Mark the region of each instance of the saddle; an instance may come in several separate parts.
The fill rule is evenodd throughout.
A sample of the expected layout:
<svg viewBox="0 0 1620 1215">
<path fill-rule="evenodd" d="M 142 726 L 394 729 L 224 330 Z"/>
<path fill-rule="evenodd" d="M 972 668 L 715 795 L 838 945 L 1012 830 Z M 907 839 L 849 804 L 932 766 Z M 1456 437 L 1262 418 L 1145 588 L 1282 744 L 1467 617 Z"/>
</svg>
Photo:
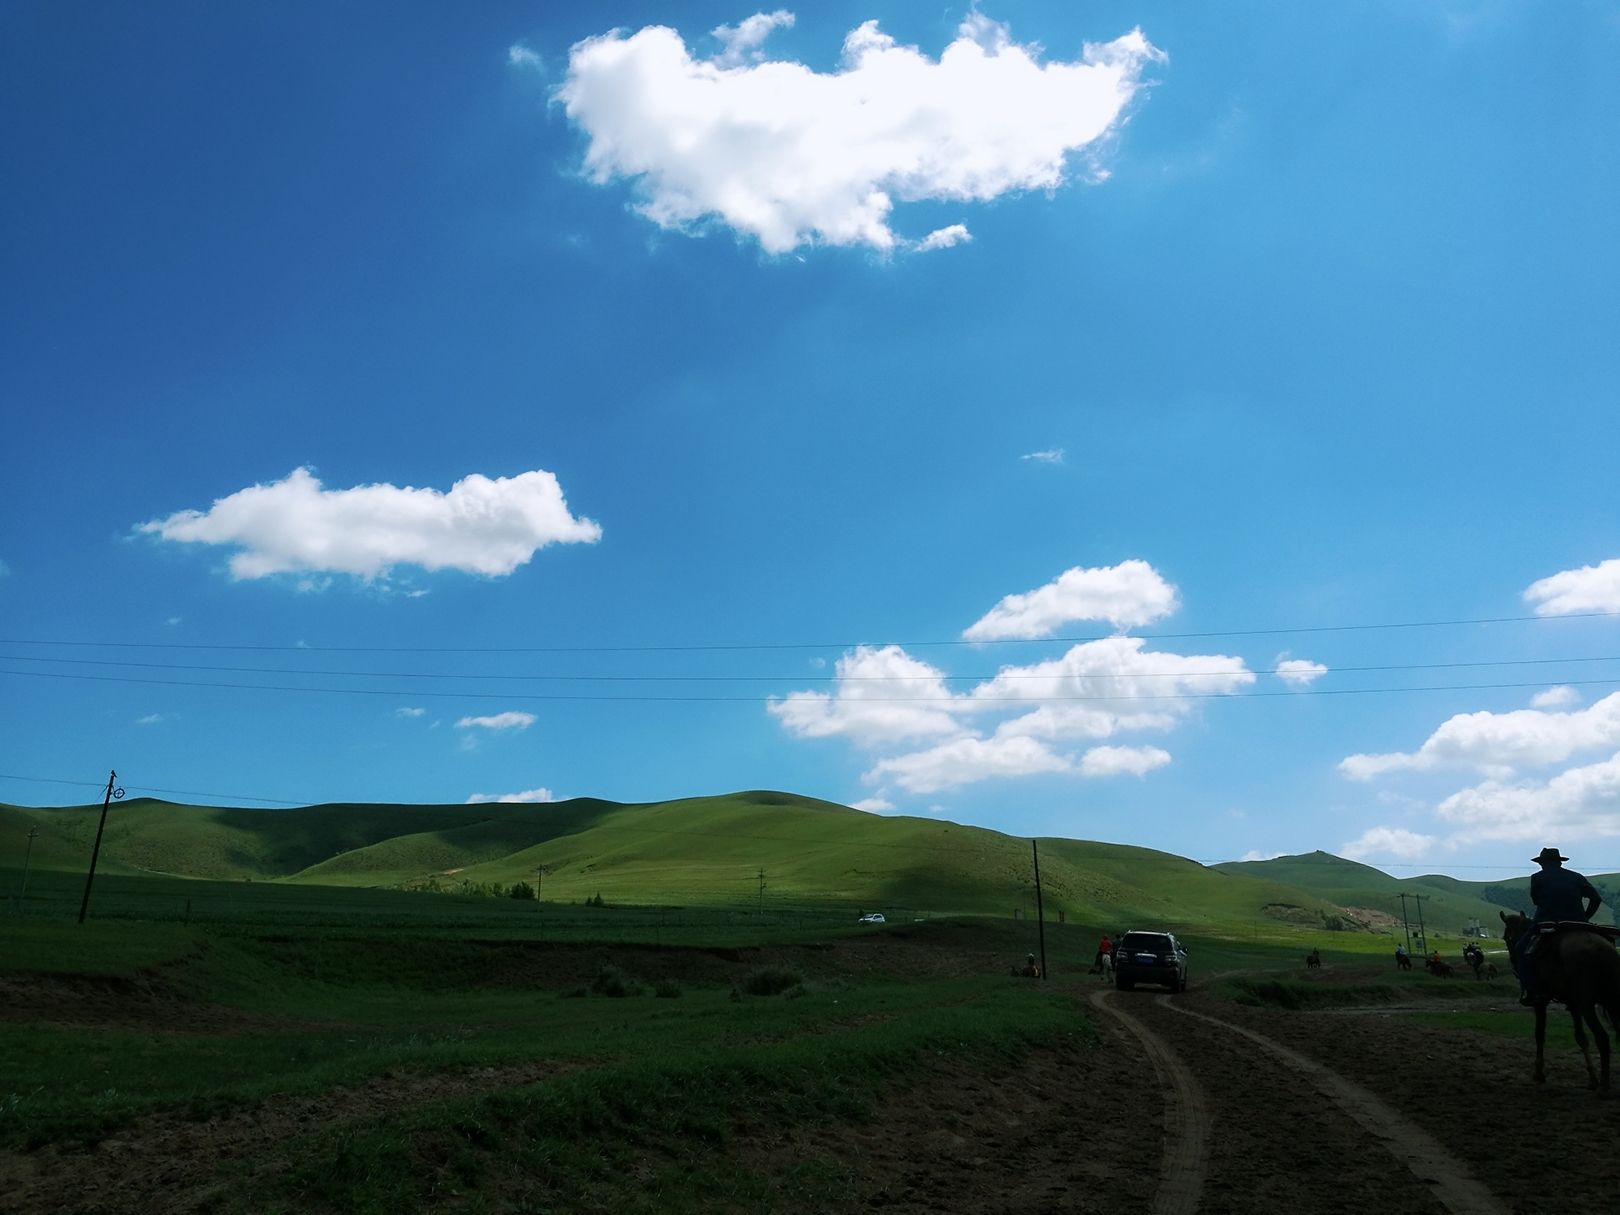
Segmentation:
<svg viewBox="0 0 1620 1215">
<path fill-rule="evenodd" d="M 1620 941 L 1620 926 L 1602 925 L 1584 921 L 1548 921 L 1534 926 L 1535 936 L 1546 938 L 1568 932 L 1588 932 L 1602 936 L 1611 942 Z"/>
</svg>

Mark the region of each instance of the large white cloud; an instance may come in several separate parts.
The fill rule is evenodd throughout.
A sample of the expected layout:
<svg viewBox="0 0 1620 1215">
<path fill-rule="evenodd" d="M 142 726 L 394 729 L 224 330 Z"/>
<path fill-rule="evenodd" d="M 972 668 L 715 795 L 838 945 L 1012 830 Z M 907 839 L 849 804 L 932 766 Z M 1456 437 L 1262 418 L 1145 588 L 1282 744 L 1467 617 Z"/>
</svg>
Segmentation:
<svg viewBox="0 0 1620 1215">
<path fill-rule="evenodd" d="M 834 692 L 801 691 L 768 702 L 768 708 L 790 734 L 800 737 L 846 736 L 863 745 L 961 734 L 964 729 L 953 714 L 966 704 L 948 691 L 942 671 L 909 655 L 897 645 L 878 648 L 860 647 L 837 660 Z"/>
<path fill-rule="evenodd" d="M 1620 558 L 1613 558 L 1594 565 L 1560 572 L 1535 582 L 1523 592 L 1524 601 L 1533 606 L 1537 615 L 1548 616 L 1598 612 L 1620 612 Z"/>
<path fill-rule="evenodd" d="M 1148 64 L 1164 56 L 1137 30 L 1104 44 L 1086 44 L 1077 60 L 1042 62 L 1040 47 L 1014 42 L 1007 28 L 972 12 L 937 60 L 895 41 L 869 20 L 845 36 L 841 68 L 824 73 L 792 60 L 764 59 L 759 46 L 772 29 L 791 24 L 791 14 L 777 10 L 714 31 L 722 50 L 710 58 L 694 57 L 676 30 L 661 26 L 609 33 L 575 44 L 558 98 L 588 139 L 584 169 L 595 182 L 634 181 L 641 212 L 664 228 L 683 229 L 714 218 L 777 254 L 815 242 L 890 250 L 909 243 L 889 227 L 894 201 L 983 201 L 1014 191 L 1055 188 L 1065 182 L 1070 156 L 1092 148 L 1119 125 Z"/>
<path fill-rule="evenodd" d="M 872 782 L 891 781 L 909 793 L 928 794 L 992 778 L 1021 777 L 1044 773 L 1072 772 L 1075 765 L 1071 759 L 1056 753 L 1035 738 L 998 736 L 992 738 L 964 737 L 945 742 L 927 750 L 879 761 L 862 778 Z"/>
<path fill-rule="evenodd" d="M 987 614 L 963 632 L 964 639 L 978 641 L 1051 637 L 1060 627 L 1079 621 L 1105 621 L 1120 629 L 1144 625 L 1171 615 L 1178 607 L 1177 591 L 1148 562 L 1132 559 L 1111 567 L 1071 568 L 1046 585 L 1032 591 L 1004 596 Z"/>
<path fill-rule="evenodd" d="M 767 705 L 789 733 L 802 737 L 844 736 L 867 746 L 941 739 L 926 749 L 879 760 L 864 775 L 871 782 L 889 781 L 912 793 L 930 793 L 991 778 L 1070 772 L 1085 776 L 1142 774 L 1170 762 L 1170 754 L 1156 747 L 1094 747 L 1077 758 L 1056 748 L 1064 742 L 1110 738 L 1122 732 L 1167 729 L 1190 713 L 1200 696 L 1233 692 L 1255 681 L 1240 659 L 1221 655 L 1183 655 L 1146 649 L 1144 639 L 1119 637 L 1075 645 L 1057 659 L 1021 666 L 1006 666 L 967 693 L 951 693 L 944 672 L 894 646 L 856 649 L 839 660 L 833 692 L 796 692 Z"/>
<path fill-rule="evenodd" d="M 1387 826 L 1377 826 L 1367 830 L 1359 837 L 1342 845 L 1339 850 L 1339 855 L 1352 860 L 1365 860 L 1376 857 L 1395 857 L 1405 860 L 1414 860 L 1426 854 L 1436 841 L 1434 837 L 1403 828 Z"/>
<path fill-rule="evenodd" d="M 251 486 L 218 500 L 207 511 L 187 510 L 138 525 L 137 531 L 173 541 L 238 547 L 228 564 L 235 579 L 254 579 L 282 573 L 348 574 L 367 579 L 385 576 L 396 566 L 413 565 L 429 570 L 453 569 L 489 576 L 508 575 L 548 544 L 596 542 L 602 530 L 596 522 L 571 515 L 555 475 L 542 469 L 494 479 L 475 473 L 456 482 L 448 492 L 380 484 L 328 491 L 308 468 L 298 468 L 281 481 Z"/>
<path fill-rule="evenodd" d="M 1449 796 L 1436 808 L 1439 816 L 1458 827 L 1461 838 L 1532 841 L 1593 839 L 1620 836 L 1620 753 L 1598 763 L 1568 769 L 1546 781 L 1511 784 L 1492 780 Z"/>
<path fill-rule="evenodd" d="M 1354 779 L 1367 780 L 1392 771 L 1455 767 L 1469 767 L 1500 778 L 1520 768 L 1561 762 L 1576 754 L 1620 746 L 1620 692 L 1614 693 L 1584 709 L 1561 712 L 1531 708 L 1499 713 L 1484 711 L 1455 715 L 1442 724 L 1415 753 L 1355 754 L 1340 762 L 1340 770 Z"/>
</svg>

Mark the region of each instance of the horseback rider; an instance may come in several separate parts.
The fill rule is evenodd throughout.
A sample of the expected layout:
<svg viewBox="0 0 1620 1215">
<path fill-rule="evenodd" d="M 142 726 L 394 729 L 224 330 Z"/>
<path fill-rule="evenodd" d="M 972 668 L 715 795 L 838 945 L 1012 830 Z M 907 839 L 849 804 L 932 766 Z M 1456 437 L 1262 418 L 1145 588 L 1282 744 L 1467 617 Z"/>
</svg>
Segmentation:
<svg viewBox="0 0 1620 1215">
<path fill-rule="evenodd" d="M 1601 896 L 1584 875 L 1563 867 L 1568 858 L 1561 855 L 1556 848 L 1546 847 L 1533 859 L 1541 868 L 1530 880 L 1530 896 L 1535 906 L 1532 926 L 1562 922 L 1589 922 L 1602 902 Z M 1542 995 L 1537 982 L 1533 959 L 1541 933 L 1533 929 L 1521 938 L 1518 947 L 1510 951 L 1510 959 L 1523 990 L 1519 1001 L 1524 1004 L 1532 1004 Z"/>
</svg>

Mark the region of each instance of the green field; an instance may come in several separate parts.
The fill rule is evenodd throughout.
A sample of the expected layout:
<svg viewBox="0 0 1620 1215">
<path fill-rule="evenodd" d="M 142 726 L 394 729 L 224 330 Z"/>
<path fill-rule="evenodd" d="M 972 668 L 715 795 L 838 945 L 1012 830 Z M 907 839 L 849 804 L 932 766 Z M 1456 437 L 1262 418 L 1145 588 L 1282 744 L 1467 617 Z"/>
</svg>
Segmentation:
<svg viewBox="0 0 1620 1215">
<path fill-rule="evenodd" d="M 202 1178 L 224 1210 L 400 1211 L 438 1203 L 658 1211 L 817 1206 L 840 1192 L 845 1166 L 834 1158 L 745 1173 L 726 1167 L 727 1144 L 750 1129 L 855 1120 L 949 1064 L 993 1072 L 1035 1051 L 1088 1048 L 1094 1032 L 1080 982 L 1101 929 L 1173 928 L 1188 942 L 1193 982 L 1245 1003 L 1287 1008 L 1501 998 L 1494 988 L 1391 974 L 1388 921 L 1401 891 L 1426 894 L 1431 939 L 1453 953 L 1463 918 L 1491 913 L 1480 887 L 1433 878 L 1404 881 L 1323 854 L 1217 868 L 1147 849 L 1056 839 L 1039 840 L 1044 925 L 1037 922 L 1031 841 L 933 820 L 882 817 L 783 794 L 751 793 L 638 806 L 583 800 L 547 806 L 327 806 L 263 812 L 140 801 L 113 808 L 87 923 L 76 922 L 98 808 L 0 808 L 0 847 L 36 831 L 25 899 L 20 868 L 0 869 L 0 1077 L 0 1151 L 37 1152 L 119 1136 L 161 1145 L 192 1124 L 247 1131 L 231 1162 Z M 1007 971 L 1044 939 L 1052 984 L 1011 979 Z M 1328 981 L 1301 976 L 1303 952 L 1321 948 Z M 540 899 L 499 894 L 520 880 L 540 886 Z M 854 923 L 868 909 L 885 913 L 882 927 Z"/>
</svg>

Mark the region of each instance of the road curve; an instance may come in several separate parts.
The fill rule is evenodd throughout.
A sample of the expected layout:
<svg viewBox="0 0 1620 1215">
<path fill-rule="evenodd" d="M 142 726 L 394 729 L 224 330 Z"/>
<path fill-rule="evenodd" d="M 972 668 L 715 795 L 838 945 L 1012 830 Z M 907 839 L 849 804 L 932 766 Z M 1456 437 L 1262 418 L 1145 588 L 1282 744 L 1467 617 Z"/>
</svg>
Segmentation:
<svg viewBox="0 0 1620 1215">
<path fill-rule="evenodd" d="M 1165 1094 L 1165 1137 L 1160 1169 L 1160 1182 L 1152 1209 L 1154 1215 L 1192 1215 L 1198 1208 L 1208 1170 L 1210 1113 L 1202 1087 L 1182 1060 L 1156 1033 L 1115 1005 L 1111 988 L 1092 992 L 1088 1001 L 1103 1013 L 1116 1019 L 1141 1043 Z"/>
<path fill-rule="evenodd" d="M 1250 1029 L 1186 1007 L 1184 1003 L 1160 995 L 1155 1002 L 1178 1013 L 1214 1025 L 1248 1040 L 1306 1079 L 1343 1112 L 1377 1140 L 1421 1182 L 1452 1215 L 1511 1215 L 1510 1208 L 1468 1172 L 1447 1148 L 1372 1093 L 1347 1080 L 1320 1063 Z M 1123 1017 L 1116 1009 L 1106 1010 Z M 1093 1002 L 1103 1007 L 1094 995 Z"/>
</svg>

